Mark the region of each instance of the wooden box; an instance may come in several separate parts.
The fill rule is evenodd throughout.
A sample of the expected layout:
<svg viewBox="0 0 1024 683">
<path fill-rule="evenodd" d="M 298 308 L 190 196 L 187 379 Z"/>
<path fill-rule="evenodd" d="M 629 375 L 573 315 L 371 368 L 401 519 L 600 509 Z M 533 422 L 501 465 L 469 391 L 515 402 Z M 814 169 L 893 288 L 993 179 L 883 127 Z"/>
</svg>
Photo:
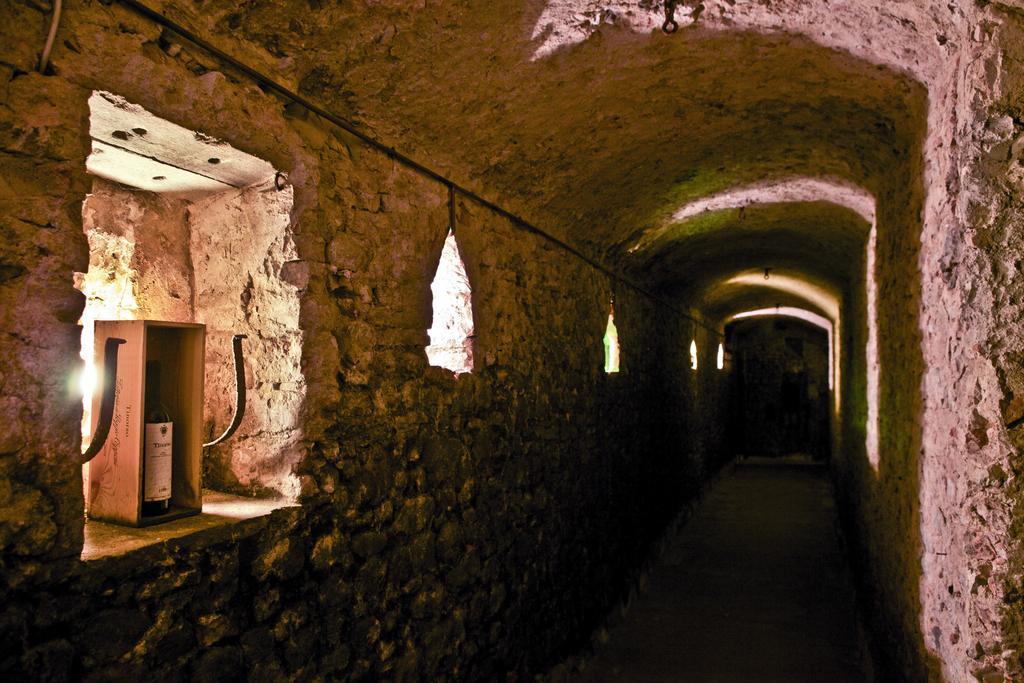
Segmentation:
<svg viewBox="0 0 1024 683">
<path fill-rule="evenodd" d="M 98 369 L 102 368 L 103 349 L 108 338 L 114 337 L 126 340 L 119 350 L 115 407 L 109 435 L 102 449 L 89 464 L 86 504 L 89 518 L 133 526 L 146 526 L 198 513 L 202 507 L 201 469 L 205 336 L 205 325 L 147 320 L 95 321 L 95 361 Z M 173 420 L 171 494 L 169 511 L 148 517 L 142 514 L 143 482 L 144 398 L 146 394 L 146 362 L 159 361 L 160 371 L 159 393 Z M 101 399 L 101 391 L 98 387 L 92 399 L 93 433 Z"/>
</svg>

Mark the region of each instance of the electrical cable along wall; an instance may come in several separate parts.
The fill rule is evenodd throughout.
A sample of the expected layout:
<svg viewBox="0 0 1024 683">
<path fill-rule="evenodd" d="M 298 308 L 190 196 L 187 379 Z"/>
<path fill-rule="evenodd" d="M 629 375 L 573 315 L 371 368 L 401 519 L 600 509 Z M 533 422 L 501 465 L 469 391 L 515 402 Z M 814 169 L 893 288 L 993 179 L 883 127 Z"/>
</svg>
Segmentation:
<svg viewBox="0 0 1024 683">
<path fill-rule="evenodd" d="M 240 72 L 260 86 L 332 123 L 375 150 L 383 152 L 405 166 L 446 186 L 452 196 L 458 194 L 510 220 L 513 225 L 542 238 L 620 283 L 657 300 L 656 295 L 636 284 L 572 246 L 511 212 L 411 158 L 362 131 L 354 124 L 314 103 L 248 66 L 204 40 L 183 26 L 136 0 L 116 0 L 161 26 L 165 27 L 214 57 L 224 65 Z M 689 318 L 689 314 L 674 308 L 676 314 Z M 697 324 L 705 324 L 696 318 L 691 318 Z M 671 304 L 660 302 L 671 308 Z"/>
</svg>

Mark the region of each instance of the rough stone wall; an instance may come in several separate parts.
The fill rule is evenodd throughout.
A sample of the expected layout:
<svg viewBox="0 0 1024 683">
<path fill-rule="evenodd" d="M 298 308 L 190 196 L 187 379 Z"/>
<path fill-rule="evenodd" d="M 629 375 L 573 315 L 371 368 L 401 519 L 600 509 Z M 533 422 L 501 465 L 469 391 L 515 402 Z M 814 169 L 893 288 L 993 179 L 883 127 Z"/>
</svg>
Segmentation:
<svg viewBox="0 0 1024 683">
<path fill-rule="evenodd" d="M 0 24 L 0 56 L 5 94 L 0 112 L 4 173 L 3 360 L 3 440 L 3 583 L 0 587 L 0 670 L 4 675 L 97 680 L 184 675 L 205 679 L 244 668 L 254 679 L 307 678 L 481 679 L 540 671 L 582 642 L 618 598 L 652 540 L 716 465 L 714 339 L 665 307 L 629 289 L 614 288 L 624 371 L 610 377 L 602 371 L 602 336 L 612 287 L 606 277 L 549 244 L 467 201 L 459 204 L 457 233 L 474 291 L 477 348 L 475 372 L 458 377 L 428 365 L 424 351 L 431 317 L 429 286 L 447 229 L 446 189 L 262 91 L 118 5 L 68 3 L 62 23 L 62 49 L 52 76 L 29 74 L 34 57 L 16 26 L 40 26 L 44 17 L 35 5 L 14 5 L 19 21 Z M 80 564 L 82 505 L 77 465 L 79 405 L 63 385 L 76 364 L 81 298 L 72 279 L 88 265 L 81 206 L 88 188 L 88 95 L 105 87 L 162 117 L 228 141 L 288 172 L 295 189 L 295 252 L 287 280 L 301 290 L 302 368 L 309 385 L 301 415 L 305 457 L 298 465 L 302 507 L 261 521 L 107 560 Z M 690 373 L 686 349 L 695 336 L 703 350 L 702 371 Z M 82 54 L 65 46 L 103 46 Z"/>
<path fill-rule="evenodd" d="M 333 613 L 339 607 L 334 596 L 316 595 L 317 568 L 304 565 L 304 542 L 297 512 L 282 510 L 272 516 L 218 529 L 204 536 L 135 551 L 130 561 L 119 557 L 85 563 L 67 559 L 41 565 L 25 586 L 25 575 L 11 573 L 6 577 L 15 585 L 5 587 L 0 629 L 6 640 L 0 652 L 0 671 L 13 680 L 55 681 L 139 680 L 155 674 L 169 679 L 222 680 L 235 678 L 244 667 L 252 681 L 281 680 L 286 671 L 310 675 L 317 638 L 311 624 L 325 624 L 323 631 L 331 632 L 338 621 Z M 326 673 L 346 666 L 351 655 L 348 649 L 338 646 L 321 670 Z"/>
<path fill-rule="evenodd" d="M 957 220 L 948 230 L 940 259 L 943 309 L 935 310 L 934 318 L 954 324 L 957 335 L 949 350 L 959 377 L 936 407 L 946 419 L 952 410 L 959 415 L 954 444 L 968 466 L 957 471 L 948 466 L 938 469 L 933 487 L 944 487 L 967 519 L 955 528 L 956 543 L 948 543 L 946 563 L 935 562 L 934 572 L 948 581 L 947 601 L 966 605 L 966 628 L 981 636 L 960 645 L 981 681 L 1024 678 L 1024 499 L 1021 482 L 1024 471 L 1022 428 L 1005 428 L 1024 414 L 1021 363 L 1022 252 L 1021 209 L 1024 151 L 1024 98 L 1024 20 L 1018 3 L 996 3 L 1018 9 L 993 13 L 974 33 L 974 52 L 979 56 L 963 73 L 963 89 L 977 113 L 973 120 L 960 122 L 957 132 L 963 144 L 951 177 L 960 189 L 959 202 L 952 207 Z M 949 556 L 967 569 L 956 574 L 949 572 Z"/>
<path fill-rule="evenodd" d="M 854 541 L 859 572 L 863 578 L 865 602 L 874 627 L 880 669 L 889 675 L 910 680 L 922 680 L 939 675 L 938 666 L 926 652 L 921 623 L 921 528 L 918 508 L 920 455 L 922 444 L 922 401 L 920 383 L 925 363 L 917 324 L 921 285 L 916 260 L 925 192 L 921 165 L 922 141 L 909 142 L 895 171 L 905 182 L 893 178 L 874 189 L 878 207 L 876 264 L 873 275 L 877 293 L 877 310 L 874 320 L 866 320 L 865 333 L 873 324 L 877 330 L 879 379 L 877 395 L 866 400 L 877 402 L 878 468 L 874 469 L 863 442 L 846 439 L 847 456 L 839 461 L 839 479 L 844 485 L 840 497 Z M 872 428 L 870 409 L 864 413 L 865 437 Z M 867 335 L 853 339 L 854 348 L 866 346 Z M 870 393 L 872 384 L 864 378 L 864 391 Z M 871 358 L 866 356 L 864 370 Z"/>
<path fill-rule="evenodd" d="M 690 309 L 691 319 L 678 322 L 680 338 L 696 340 L 698 348 L 698 370 L 694 371 L 689 367 L 689 343 L 679 347 L 672 346 L 661 352 L 663 360 L 679 362 L 684 366 L 685 374 L 669 365 L 661 380 L 667 387 L 668 392 L 683 390 L 683 395 L 676 400 L 679 404 L 690 407 L 684 414 L 687 433 L 671 435 L 665 447 L 670 449 L 672 443 L 688 444 L 686 449 L 693 461 L 693 468 L 701 474 L 693 484 L 699 485 L 717 472 L 719 468 L 731 460 L 733 454 L 724 447 L 729 427 L 727 421 L 730 385 L 729 370 L 719 371 L 716 366 L 717 349 L 723 338 L 701 315 L 698 309 Z M 682 373 L 686 379 L 681 385 L 676 378 Z M 694 324 L 693 319 L 700 320 L 702 324 Z"/>
<path fill-rule="evenodd" d="M 185 202 L 121 186 L 95 177 L 91 192 L 84 201 L 82 222 L 89 244 L 89 271 L 84 274 L 82 288 L 86 295 L 85 314 L 96 319 L 109 319 L 122 313 L 127 317 L 190 322 L 193 318 L 192 276 Z M 109 283 L 115 285 L 109 296 L 105 286 Z"/>
<path fill-rule="evenodd" d="M 1000 93 L 1019 91 L 1020 63 L 1015 56 L 1021 41 L 1010 17 L 991 10 L 976 21 L 962 43 L 963 55 L 944 88 L 934 88 L 932 134 L 926 153 L 931 190 L 926 208 L 920 265 L 923 276 L 921 316 L 922 344 L 929 365 L 922 387 L 924 398 L 924 444 L 921 469 L 922 582 L 922 625 L 928 647 L 942 660 L 943 674 L 951 681 L 1017 679 L 1021 674 L 1020 630 L 1002 628 L 1021 612 L 1011 596 L 1021 574 L 1007 563 L 1014 544 L 1009 532 L 1011 493 L 1016 481 L 1009 457 L 1013 451 L 1000 424 L 1013 396 L 1000 390 L 1001 339 L 1010 329 L 1012 286 L 1007 278 L 1013 243 L 993 240 L 1014 213 L 1001 189 L 1013 170 L 1007 152 L 1012 143 L 1013 126 L 1006 126 L 1005 107 L 993 106 Z"/>
<path fill-rule="evenodd" d="M 207 325 L 205 417 L 207 441 L 218 437 L 229 424 L 235 404 L 234 374 L 231 349 L 233 334 L 245 334 L 247 401 L 245 416 L 235 435 L 228 441 L 207 451 L 204 466 L 205 484 L 219 490 L 277 494 L 296 500 L 299 492 L 298 478 L 292 473 L 302 451 L 299 415 L 305 391 L 305 380 L 301 371 L 302 334 L 299 328 L 299 289 L 305 285 L 302 265 L 295 252 L 290 214 L 294 199 L 291 187 L 278 191 L 272 186 L 221 192 L 188 205 L 188 224 L 194 288 L 195 321 Z"/>
<path fill-rule="evenodd" d="M 896 440 L 897 450 L 882 449 L 879 473 L 857 463 L 855 446 L 848 451 L 854 459 L 840 475 L 846 479 L 846 495 L 861 496 L 862 501 L 847 500 L 847 509 L 860 510 L 861 539 L 870 539 L 872 529 L 884 531 L 875 537 L 892 546 L 913 539 L 898 562 L 861 567 L 871 586 L 886 586 L 885 574 L 913 571 L 897 592 L 910 596 L 902 626 L 904 632 L 919 632 L 922 643 L 905 642 L 888 666 L 906 677 L 969 681 L 1015 680 L 1021 675 L 1020 586 L 1019 542 L 1012 537 L 1014 494 L 1019 469 L 1012 467 L 1014 449 L 1000 423 L 1013 419 L 1013 334 L 1016 312 L 1013 279 L 1017 249 L 1013 241 L 1015 140 L 1019 134 L 1013 94 L 1020 91 L 1019 17 L 989 8 L 945 36 L 959 57 L 938 68 L 919 69 L 920 78 L 929 86 L 928 133 L 923 145 L 921 176 L 924 187 L 919 238 L 910 229 L 884 235 L 884 199 L 880 197 L 879 264 L 897 264 L 886 287 L 886 274 L 880 273 L 879 338 L 891 348 L 882 350 L 883 387 L 881 409 L 883 435 L 899 419 L 919 422 L 919 443 Z M 895 596 L 885 589 L 868 594 L 868 610 L 877 612 Z M 917 273 L 906 272 L 898 257 L 909 251 L 916 254 Z M 890 197 L 890 207 L 900 207 L 907 200 Z M 909 347 L 920 344 L 920 356 Z"/>
<path fill-rule="evenodd" d="M 0 553 L 5 580 L 23 561 L 33 565 L 49 557 L 65 555 L 81 547 L 83 502 L 79 467 L 67 465 L 78 450 L 81 407 L 66 385 L 78 365 L 79 332 L 75 325 L 82 310 L 82 297 L 71 285 L 73 272 L 85 272 L 88 262 L 87 247 L 81 229 L 81 201 L 90 184 L 78 168 L 88 153 L 88 138 L 74 132 L 88 129 L 86 100 L 77 98 L 80 88 L 32 74 L 13 79 L 15 66 L 23 61 L 0 58 L 0 157 L 4 170 L 0 182 L 0 220 L 3 248 L 0 269 L 0 323 L 4 332 L 0 347 L 0 397 L 3 427 L 0 431 Z M 37 11 L 24 11 L 10 19 L 37 22 Z M 5 52 L 23 45 L 4 36 Z"/>
</svg>

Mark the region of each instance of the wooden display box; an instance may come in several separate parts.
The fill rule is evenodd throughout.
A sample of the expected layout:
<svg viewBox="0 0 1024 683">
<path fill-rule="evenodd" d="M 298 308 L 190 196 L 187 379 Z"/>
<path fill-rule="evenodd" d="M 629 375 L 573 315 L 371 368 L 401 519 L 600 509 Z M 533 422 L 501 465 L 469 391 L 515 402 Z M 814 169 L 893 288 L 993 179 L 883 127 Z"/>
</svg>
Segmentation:
<svg viewBox="0 0 1024 683">
<path fill-rule="evenodd" d="M 95 366 L 101 370 L 105 341 L 112 337 L 126 340 L 119 350 L 116 396 L 113 419 L 106 443 L 89 465 L 87 500 L 89 518 L 138 527 L 151 525 L 199 513 L 202 507 L 201 466 L 204 381 L 205 325 L 144 320 L 126 321 L 95 321 Z M 160 397 L 173 419 L 172 477 L 170 507 L 164 515 L 142 516 L 143 482 L 144 398 L 146 394 L 146 361 L 160 362 Z M 92 398 L 93 432 L 100 407 L 101 393 L 99 387 Z"/>
</svg>

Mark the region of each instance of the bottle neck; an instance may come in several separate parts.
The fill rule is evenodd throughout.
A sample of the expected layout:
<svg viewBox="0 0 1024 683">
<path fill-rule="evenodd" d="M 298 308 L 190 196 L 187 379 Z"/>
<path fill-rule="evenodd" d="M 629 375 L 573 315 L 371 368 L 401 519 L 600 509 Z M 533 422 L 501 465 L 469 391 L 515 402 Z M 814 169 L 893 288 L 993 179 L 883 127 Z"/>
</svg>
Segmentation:
<svg viewBox="0 0 1024 683">
<path fill-rule="evenodd" d="M 161 399 L 160 382 L 161 367 L 158 361 L 153 360 L 146 363 L 146 385 L 144 410 L 146 423 L 162 423 L 171 422 L 170 414 L 166 406 Z"/>
<path fill-rule="evenodd" d="M 172 421 L 169 412 L 163 404 L 158 404 L 155 406 L 151 406 L 147 405 L 146 410 L 146 423 L 168 423 Z"/>
</svg>

